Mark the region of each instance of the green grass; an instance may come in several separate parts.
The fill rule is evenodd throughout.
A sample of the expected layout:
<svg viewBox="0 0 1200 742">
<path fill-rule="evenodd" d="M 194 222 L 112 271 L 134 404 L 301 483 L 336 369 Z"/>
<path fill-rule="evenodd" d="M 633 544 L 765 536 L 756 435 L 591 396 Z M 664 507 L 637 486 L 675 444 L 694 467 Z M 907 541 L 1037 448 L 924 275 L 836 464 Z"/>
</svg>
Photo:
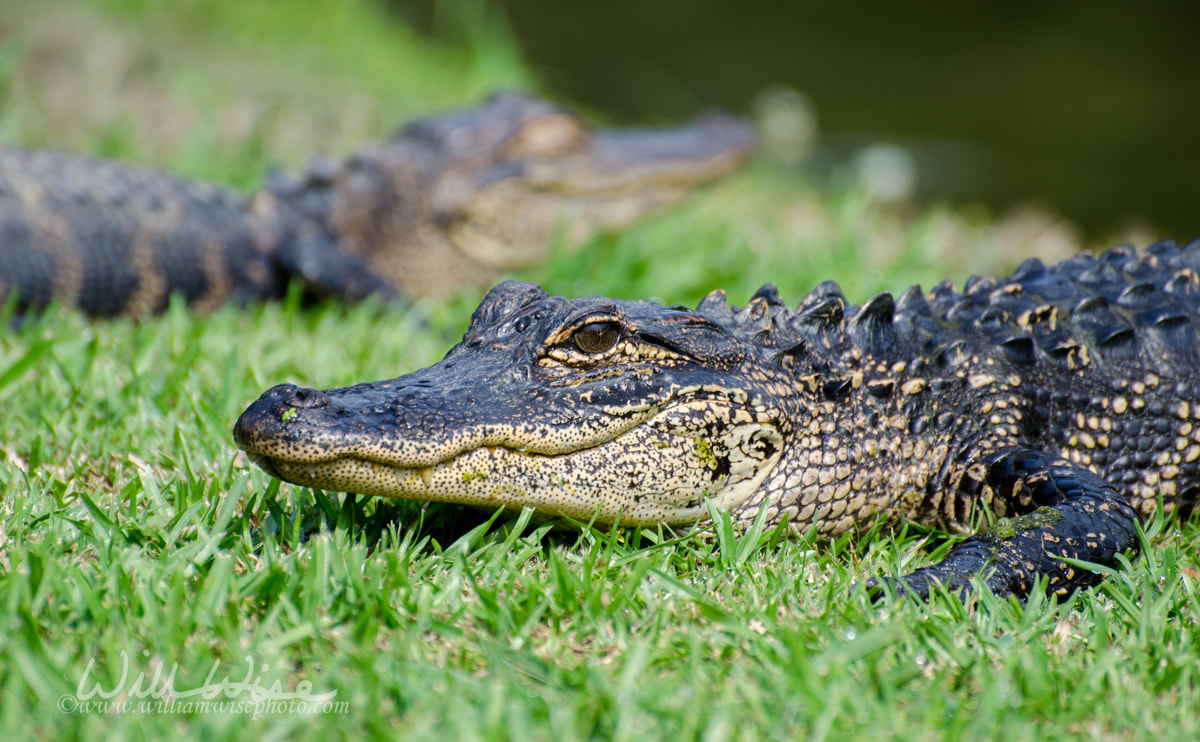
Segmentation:
<svg viewBox="0 0 1200 742">
<path fill-rule="evenodd" d="M 877 532 L 818 546 L 756 529 L 739 535 L 721 521 L 704 537 L 645 531 L 565 534 L 446 507 L 358 498 L 280 485 L 237 455 L 229 430 L 246 403 L 283 380 L 326 387 L 397 375 L 437 360 L 460 333 L 477 297 L 468 296 L 406 316 L 375 306 L 298 308 L 294 302 L 192 317 L 179 307 L 151 321 L 94 323 L 60 311 L 0 336 L 0 725 L 17 738 L 210 738 L 597 739 L 1011 738 L 1194 739 L 1200 732 L 1200 635 L 1196 608 L 1200 526 L 1169 520 L 1150 523 L 1147 557 L 1062 606 L 1035 599 L 1024 607 L 986 597 L 970 612 L 951 599 L 871 605 L 855 584 L 935 557 L 947 544 L 917 532 Z M 52 85 L 78 91 L 35 54 L 47 29 L 42 11 L 0 12 L 15 40 L 0 55 L 0 131 L 9 140 L 41 145 L 60 133 L 76 148 L 125 156 L 238 185 L 250 186 L 268 162 L 300 162 L 310 150 L 351 148 L 351 135 L 377 136 L 410 111 L 472 98 L 483 86 L 520 77 L 509 42 L 493 26 L 472 49 L 447 49 L 419 39 L 363 2 L 349 3 L 323 35 L 286 25 L 334 2 L 287 3 L 287 14 L 264 3 L 187 2 L 183 15 L 116 0 L 87 6 L 52 5 L 56 29 L 89 29 L 144 63 L 129 64 L 119 115 L 81 101 L 93 129 L 72 122 Z M 766 279 L 796 298 L 822 279 L 837 278 L 852 296 L 999 269 L 1019 259 L 985 219 L 934 208 L 905 219 L 880 209 L 850 187 L 826 194 L 760 166 L 669 214 L 526 274 L 559 294 L 602 293 L 691 303 L 718 285 L 742 302 Z M 81 690 L 124 688 L 114 701 L 138 703 L 133 678 L 143 672 L 152 691 L 172 667 L 177 691 L 205 687 L 207 677 L 295 691 L 302 682 L 340 706 L 327 713 L 71 708 Z M 219 114 L 265 99 L 250 139 L 222 136 Z M 193 111 L 175 135 L 154 134 L 153 117 L 165 110 Z M 214 701 L 252 702 L 251 691 L 234 691 Z M 365 102 L 368 114 L 335 111 L 349 101 Z"/>
</svg>

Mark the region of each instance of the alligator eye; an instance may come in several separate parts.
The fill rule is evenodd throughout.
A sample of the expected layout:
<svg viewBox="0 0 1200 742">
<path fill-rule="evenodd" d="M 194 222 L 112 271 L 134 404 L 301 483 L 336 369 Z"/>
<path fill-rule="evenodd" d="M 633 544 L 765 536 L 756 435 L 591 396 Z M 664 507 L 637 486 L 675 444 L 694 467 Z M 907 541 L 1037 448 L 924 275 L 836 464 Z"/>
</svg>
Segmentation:
<svg viewBox="0 0 1200 742">
<path fill-rule="evenodd" d="M 595 322 L 584 326 L 574 332 L 572 338 L 577 348 L 581 351 L 588 354 L 598 354 L 609 350 L 614 347 L 620 338 L 620 326 L 613 322 Z"/>
<path fill-rule="evenodd" d="M 560 156 L 580 147 L 589 134 L 581 121 L 572 115 L 560 112 L 553 112 L 524 123 L 507 145 L 507 153 L 512 157 L 549 157 Z"/>
</svg>

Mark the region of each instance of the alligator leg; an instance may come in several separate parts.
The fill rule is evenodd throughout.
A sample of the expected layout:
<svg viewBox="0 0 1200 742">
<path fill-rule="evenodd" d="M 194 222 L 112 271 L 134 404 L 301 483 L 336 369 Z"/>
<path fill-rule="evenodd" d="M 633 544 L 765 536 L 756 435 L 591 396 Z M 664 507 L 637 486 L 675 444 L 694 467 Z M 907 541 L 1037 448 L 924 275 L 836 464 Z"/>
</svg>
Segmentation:
<svg viewBox="0 0 1200 742">
<path fill-rule="evenodd" d="M 275 255 L 284 275 L 301 277 L 306 290 L 318 297 L 339 300 L 359 301 L 371 297 L 393 300 L 400 298 L 396 289 L 384 279 L 360 256 L 341 250 L 331 235 L 312 225 L 305 225 L 295 238 L 281 245 Z"/>
<path fill-rule="evenodd" d="M 1037 577 L 1046 576 L 1048 594 L 1065 596 L 1077 589 L 1096 585 L 1104 576 L 1060 561 L 1061 556 L 1116 567 L 1116 553 L 1137 553 L 1136 514 L 1112 485 L 1090 472 L 1045 452 L 1017 449 L 1000 455 L 989 463 L 984 483 L 1007 503 L 1009 511 L 1023 514 L 1004 519 L 955 546 L 943 561 L 902 576 L 894 583 L 899 590 L 927 597 L 932 584 L 939 583 L 962 595 L 970 591 L 970 577 L 981 574 L 989 588 L 997 595 L 1027 597 Z"/>
</svg>

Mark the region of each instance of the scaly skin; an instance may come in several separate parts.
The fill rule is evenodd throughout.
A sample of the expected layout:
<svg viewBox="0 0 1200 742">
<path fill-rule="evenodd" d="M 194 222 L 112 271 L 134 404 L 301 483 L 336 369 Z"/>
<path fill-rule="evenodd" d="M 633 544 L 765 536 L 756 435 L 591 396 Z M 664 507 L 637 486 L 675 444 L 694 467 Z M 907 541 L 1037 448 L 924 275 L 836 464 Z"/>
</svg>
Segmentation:
<svg viewBox="0 0 1200 742">
<path fill-rule="evenodd" d="M 984 511 L 1003 520 L 954 547 L 944 561 L 901 578 L 898 586 L 925 595 L 935 581 L 962 592 L 977 574 L 998 594 L 1027 595 L 1039 575 L 1056 595 L 1096 583 L 1099 575 L 1070 566 L 1061 556 L 1115 567 L 1117 554 L 1136 552 L 1135 522 L 1156 508 L 1190 511 L 1200 496 L 1200 241 L 1182 249 L 1163 242 L 1140 256 L 1130 248 L 1073 258 L 1050 268 L 1033 259 L 1007 279 L 970 279 L 961 294 L 944 282 L 927 295 L 915 286 L 898 298 L 882 293 L 859 307 L 848 306 L 836 284 L 823 283 L 793 310 L 767 285 L 740 309 L 715 291 L 694 310 L 596 297 L 569 300 L 548 296 L 534 284 L 503 283 L 487 294 L 462 339 L 439 364 L 395 379 L 324 391 L 282 385 L 269 390 L 240 417 L 234 431 L 237 444 L 270 474 L 301 485 L 386 496 L 536 510 L 543 515 L 628 525 L 685 525 L 705 520 L 707 498 L 748 524 L 765 504 L 769 522 L 830 537 L 877 522 L 911 521 L 964 531 Z"/>
<path fill-rule="evenodd" d="M 207 309 L 224 302 L 279 298 L 295 278 L 312 294 L 352 300 L 371 295 L 436 296 L 468 286 L 486 287 L 503 271 L 541 261 L 560 228 L 573 245 L 597 230 L 615 230 L 733 170 L 749 155 L 754 139 L 745 121 L 712 113 L 675 128 L 606 130 L 591 127 L 574 114 L 541 101 L 512 93 L 495 95 L 479 107 L 416 121 L 386 141 L 369 144 L 342 162 L 315 160 L 305 174 L 273 177 L 265 189 L 249 197 L 126 165 L 55 153 L 0 150 L 0 303 L 15 293 L 18 314 L 41 309 L 54 298 L 94 316 L 144 315 L 163 310 L 171 293 L 179 293 L 192 308 Z"/>
</svg>

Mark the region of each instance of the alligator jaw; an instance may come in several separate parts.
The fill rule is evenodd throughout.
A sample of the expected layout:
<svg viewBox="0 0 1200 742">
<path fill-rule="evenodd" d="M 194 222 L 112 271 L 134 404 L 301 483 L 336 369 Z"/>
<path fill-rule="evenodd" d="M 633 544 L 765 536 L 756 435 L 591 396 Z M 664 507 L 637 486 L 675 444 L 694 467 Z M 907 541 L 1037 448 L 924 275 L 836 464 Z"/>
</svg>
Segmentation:
<svg viewBox="0 0 1200 742">
<path fill-rule="evenodd" d="M 517 94 L 496 95 L 476 109 L 424 121 L 368 156 L 399 165 L 407 160 L 400 154 L 418 143 L 423 152 L 429 141 L 439 142 L 437 163 L 425 181 L 405 186 L 403 192 L 418 200 L 405 209 L 428 217 L 433 230 L 411 246 L 411 260 L 428 260 L 435 234 L 489 284 L 500 271 L 536 264 L 544 259 L 555 239 L 576 248 L 597 232 L 621 230 L 642 217 L 685 198 L 692 190 L 730 174 L 750 156 L 756 142 L 752 128 L 743 118 L 711 112 L 674 127 L 596 128 L 565 109 Z M 430 285 L 439 278 L 421 270 L 414 281 L 403 274 L 414 272 L 411 267 L 398 268 L 393 280 L 415 295 L 438 294 Z M 395 205 L 387 205 L 382 214 L 395 213 Z"/>
<path fill-rule="evenodd" d="M 543 516 L 562 516 L 586 523 L 637 525 L 694 523 L 707 516 L 706 498 L 733 509 L 751 495 L 782 450 L 780 435 L 771 425 L 752 420 L 711 441 L 685 425 L 715 403 L 711 400 L 688 400 L 664 410 L 648 410 L 640 423 L 567 453 L 543 454 L 521 447 L 453 442 L 453 454 L 431 464 L 403 456 L 403 440 L 380 437 L 368 455 L 351 439 L 342 445 L 296 445 L 323 427 L 320 420 L 329 404 L 323 402 L 316 407 L 290 406 L 285 400 L 294 400 L 299 391 L 304 405 L 326 393 L 286 386 L 270 390 L 244 413 L 235 427 L 235 439 L 255 463 L 273 476 L 298 485 L 398 498 L 455 503 L 487 508 L 532 508 Z"/>
<path fill-rule="evenodd" d="M 651 190 L 655 188 L 686 190 L 728 174 L 749 156 L 755 143 L 752 130 L 745 120 L 726 114 L 711 111 L 677 127 L 660 128 L 600 129 L 593 131 L 589 146 L 581 149 L 578 155 L 568 160 L 529 163 L 525 175 L 533 186 L 566 194 L 598 195 Z"/>
</svg>

